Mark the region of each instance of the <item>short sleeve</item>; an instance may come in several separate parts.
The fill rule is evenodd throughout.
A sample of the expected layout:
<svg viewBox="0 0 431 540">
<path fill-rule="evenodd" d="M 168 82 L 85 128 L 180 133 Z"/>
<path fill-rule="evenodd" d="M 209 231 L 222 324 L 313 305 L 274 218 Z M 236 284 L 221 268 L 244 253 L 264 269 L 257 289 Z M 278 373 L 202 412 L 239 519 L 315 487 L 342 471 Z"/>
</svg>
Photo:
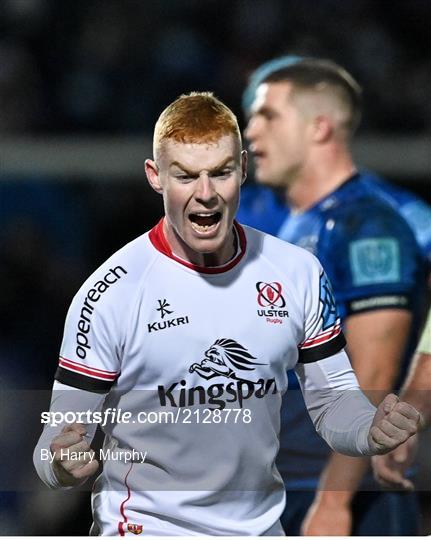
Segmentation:
<svg viewBox="0 0 431 540">
<path fill-rule="evenodd" d="M 119 267 L 112 270 L 101 279 L 93 279 L 89 285 L 84 285 L 75 297 L 69 309 L 66 319 L 58 367 L 54 378 L 63 384 L 84 390 L 99 393 L 107 393 L 120 375 L 119 340 L 118 323 L 115 316 L 115 296 L 114 283 L 123 276 Z"/>
<path fill-rule="evenodd" d="M 400 207 L 400 212 L 412 229 L 419 244 L 423 251 L 425 257 L 431 262 L 431 207 L 420 199 L 415 198 Z"/>
<path fill-rule="evenodd" d="M 299 353 L 298 360 L 299 363 L 306 363 L 315 362 L 331 356 L 342 350 L 346 343 L 344 336 L 341 329 L 341 323 L 331 285 L 327 276 L 316 259 L 316 264 L 314 269 L 312 281 L 307 287 L 306 293 L 305 312 L 305 338 L 298 346 Z"/>
<path fill-rule="evenodd" d="M 370 200 L 368 205 L 364 202 L 350 208 L 346 208 L 332 219 L 328 220 L 322 242 L 322 250 L 328 254 L 323 263 L 334 287 L 342 318 L 358 313 L 381 309 L 400 309 L 411 310 L 414 303 L 414 296 L 424 278 L 425 260 L 410 228 L 402 217 L 386 205 Z"/>
</svg>

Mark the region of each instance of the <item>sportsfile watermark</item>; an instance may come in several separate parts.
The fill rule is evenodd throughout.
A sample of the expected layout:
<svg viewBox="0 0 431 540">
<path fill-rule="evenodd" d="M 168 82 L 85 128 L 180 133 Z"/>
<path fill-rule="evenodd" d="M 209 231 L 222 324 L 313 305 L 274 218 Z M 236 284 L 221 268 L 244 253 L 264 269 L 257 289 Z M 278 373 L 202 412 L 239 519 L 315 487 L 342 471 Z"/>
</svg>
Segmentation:
<svg viewBox="0 0 431 540">
<path fill-rule="evenodd" d="M 196 385 L 181 392 L 183 384 L 171 390 L 168 385 L 161 401 L 158 389 L 133 390 L 120 396 L 112 395 L 99 397 L 94 393 L 59 389 L 54 391 L 4 390 L 0 396 L 3 467 L 0 476 L 0 490 L 5 491 L 27 491 L 31 489 L 48 489 L 37 477 L 32 455 L 40 467 L 48 466 L 54 451 L 62 450 L 52 446 L 53 441 L 69 424 L 82 424 L 86 431 L 84 438 L 94 453 L 94 460 L 99 463 L 98 474 L 105 468 L 122 481 L 105 489 L 117 489 L 132 466 L 128 480 L 142 491 L 181 491 L 218 490 L 222 484 L 224 491 L 253 490 L 260 488 L 255 483 L 258 470 L 262 473 L 276 459 L 279 443 L 281 394 L 272 392 L 272 387 L 266 392 L 260 391 L 261 385 L 247 398 L 248 386 L 242 385 L 242 408 L 231 392 L 229 385 L 221 397 L 217 388 L 205 392 Z M 306 438 L 303 445 L 297 431 L 294 436 L 295 454 L 289 454 L 290 469 L 284 472 L 286 480 L 312 476 L 315 472 L 314 465 L 307 457 L 314 448 L 310 442 L 313 426 L 308 420 Z M 431 429 L 420 434 L 415 467 L 408 473 L 417 490 L 430 491 L 431 481 L 431 467 L 429 457 Z M 61 460 L 80 460 L 78 452 L 83 450 L 82 444 L 67 446 L 67 439 Z M 288 411 L 291 401 L 302 400 L 301 390 L 292 387 L 287 390 L 284 414 Z M 417 391 L 414 396 L 415 403 L 431 403 L 431 391 Z M 224 482 L 226 471 L 237 470 L 243 473 L 231 483 Z M 286 449 L 283 445 L 294 434 L 284 431 L 281 423 L 282 456 L 286 456 Z M 370 482 L 360 486 L 363 491 L 377 489 L 369 474 Z M 334 482 L 330 489 L 341 491 L 347 489 L 342 478 L 339 485 Z M 75 488 L 83 491 L 91 490 L 92 481 Z M 381 391 L 373 398 L 373 392 L 367 392 L 373 402 L 381 400 Z M 333 391 L 332 399 L 336 405 L 339 397 L 338 392 Z M 331 399 L 331 394 L 322 389 L 324 399 Z M 58 409 L 48 414 L 50 403 Z M 351 416 L 343 405 L 341 409 L 346 417 Z M 22 418 L 26 418 L 26 429 L 22 429 Z M 97 432 L 97 423 L 103 428 Z M 303 454 L 295 448 L 305 449 Z"/>
<path fill-rule="evenodd" d="M 78 423 L 87 424 L 97 424 L 104 427 L 110 424 L 223 424 L 231 423 L 236 424 L 240 422 L 247 424 L 252 423 L 252 411 L 249 409 L 233 408 L 217 409 L 203 409 L 179 408 L 175 411 L 141 411 L 136 414 L 129 411 L 124 411 L 120 408 L 113 408 L 109 407 L 102 411 L 93 411 L 89 410 L 76 412 L 72 411 L 61 412 L 45 411 L 41 413 L 41 423 L 54 427 L 66 424 Z"/>
</svg>

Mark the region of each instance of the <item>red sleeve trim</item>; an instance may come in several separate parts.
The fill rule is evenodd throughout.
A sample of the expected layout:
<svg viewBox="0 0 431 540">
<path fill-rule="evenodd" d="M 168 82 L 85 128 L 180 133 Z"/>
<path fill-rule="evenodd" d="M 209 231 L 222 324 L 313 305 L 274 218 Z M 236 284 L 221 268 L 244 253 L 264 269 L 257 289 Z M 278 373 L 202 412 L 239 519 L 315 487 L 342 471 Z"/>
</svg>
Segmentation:
<svg viewBox="0 0 431 540">
<path fill-rule="evenodd" d="M 91 377 L 103 380 L 110 381 L 115 381 L 118 376 L 118 372 L 107 371 L 96 368 L 89 367 L 79 363 L 70 360 L 60 356 L 59 362 L 59 366 L 70 371 L 91 376 Z"/>
<path fill-rule="evenodd" d="M 337 336 L 341 333 L 341 325 L 337 323 L 334 327 L 320 334 L 313 338 L 308 339 L 298 346 L 303 349 L 315 346 L 326 342 L 331 340 Z"/>
</svg>

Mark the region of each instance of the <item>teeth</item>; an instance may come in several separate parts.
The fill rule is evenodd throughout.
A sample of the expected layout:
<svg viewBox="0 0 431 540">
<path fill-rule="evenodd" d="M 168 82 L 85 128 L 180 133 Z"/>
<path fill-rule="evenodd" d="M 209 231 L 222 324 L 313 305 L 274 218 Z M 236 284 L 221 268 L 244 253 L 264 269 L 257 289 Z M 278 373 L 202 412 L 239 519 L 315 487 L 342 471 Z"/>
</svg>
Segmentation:
<svg viewBox="0 0 431 540">
<path fill-rule="evenodd" d="M 214 213 L 216 212 L 208 214 L 206 213 L 196 213 L 197 216 L 204 217 L 210 217 L 216 214 Z"/>
<path fill-rule="evenodd" d="M 214 227 L 215 226 L 214 224 L 210 225 L 201 225 L 192 222 L 192 227 L 196 230 L 197 230 L 201 232 L 205 232 L 209 229 Z"/>
</svg>

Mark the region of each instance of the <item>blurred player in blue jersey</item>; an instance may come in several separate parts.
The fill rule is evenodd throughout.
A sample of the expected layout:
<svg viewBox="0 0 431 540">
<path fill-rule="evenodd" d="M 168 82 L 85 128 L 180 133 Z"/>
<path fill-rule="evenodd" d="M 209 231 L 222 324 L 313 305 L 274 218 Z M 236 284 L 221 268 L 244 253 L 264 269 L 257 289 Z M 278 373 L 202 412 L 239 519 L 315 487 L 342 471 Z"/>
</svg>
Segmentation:
<svg viewBox="0 0 431 540">
<path fill-rule="evenodd" d="M 288 57 L 273 68 L 268 64 L 255 75 L 245 96 L 249 119 L 246 133 L 254 158 L 256 177 L 259 183 L 279 191 L 272 195 L 259 185 L 244 196 L 239 215 L 241 221 L 277 234 L 281 238 L 309 249 L 321 260 L 332 283 L 347 335 L 350 358 L 363 388 L 374 402 L 397 385 L 404 372 L 403 358 L 410 355 L 415 343 L 425 283 L 426 266 L 424 250 L 431 250 L 431 211 L 424 203 L 409 193 L 389 185 L 372 174 L 358 171 L 352 159 L 349 144 L 361 117 L 361 88 L 344 69 L 329 61 Z M 315 435 L 299 392 L 290 392 L 283 405 L 281 444 L 278 466 L 285 480 L 287 495 L 286 509 L 282 520 L 287 534 L 346 535 L 413 535 L 418 533 L 418 513 L 416 497 L 411 493 L 381 492 L 368 473 L 369 461 L 331 455 L 328 447 Z M 290 380 L 292 389 L 297 383 L 293 374 Z"/>
</svg>

